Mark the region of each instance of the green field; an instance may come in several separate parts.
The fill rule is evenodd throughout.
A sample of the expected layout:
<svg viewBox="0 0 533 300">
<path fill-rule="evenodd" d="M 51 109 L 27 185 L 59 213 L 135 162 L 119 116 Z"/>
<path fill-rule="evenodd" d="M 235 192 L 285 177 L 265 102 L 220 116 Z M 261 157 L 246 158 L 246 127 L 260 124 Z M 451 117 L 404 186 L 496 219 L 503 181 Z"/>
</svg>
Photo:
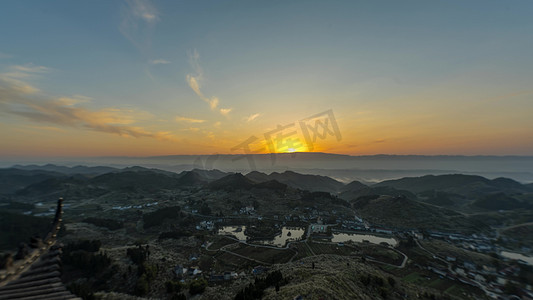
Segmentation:
<svg viewBox="0 0 533 300">
<path fill-rule="evenodd" d="M 401 279 L 406 282 L 413 283 L 417 284 L 423 282 L 427 282 L 427 279 L 417 272 L 413 272 L 406 276 Z"/>
<path fill-rule="evenodd" d="M 214 240 L 213 240 L 211 245 L 209 247 L 210 250 L 217 250 L 226 245 L 236 243 L 236 241 L 232 239 L 228 238 L 224 236 L 215 236 Z"/>
<path fill-rule="evenodd" d="M 240 268 L 245 267 L 252 267 L 262 263 L 266 264 L 285 263 L 289 261 L 296 253 L 296 251 L 291 249 L 280 249 L 260 247 L 241 244 L 236 248 L 226 249 L 231 252 L 219 251 L 213 255 L 217 262 L 217 266 L 221 267 L 228 266 L 236 267 Z"/>
<path fill-rule="evenodd" d="M 279 263 L 285 263 L 289 261 L 291 257 L 297 253 L 295 251 L 288 249 L 277 249 L 261 247 L 248 246 L 244 246 L 239 248 L 232 251 L 237 254 L 242 255 L 246 257 L 267 263 L 272 263 L 270 264 Z"/>
<path fill-rule="evenodd" d="M 298 260 L 313 255 L 310 250 L 308 246 L 305 242 L 300 242 L 302 243 L 294 243 L 293 246 L 294 250 L 298 252 L 297 256 L 293 259 L 295 260 Z"/>
<path fill-rule="evenodd" d="M 353 248 L 348 246 L 338 246 L 337 244 L 333 244 L 317 243 L 309 242 L 308 244 L 312 250 L 316 255 L 325 254 L 347 255 L 351 255 L 354 251 L 357 251 Z"/>
</svg>

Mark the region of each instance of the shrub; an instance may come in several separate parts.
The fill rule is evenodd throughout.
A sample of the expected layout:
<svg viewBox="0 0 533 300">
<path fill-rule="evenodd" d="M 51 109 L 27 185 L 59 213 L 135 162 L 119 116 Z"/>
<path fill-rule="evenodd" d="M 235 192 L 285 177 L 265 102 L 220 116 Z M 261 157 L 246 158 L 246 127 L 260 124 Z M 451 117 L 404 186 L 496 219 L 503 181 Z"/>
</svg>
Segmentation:
<svg viewBox="0 0 533 300">
<path fill-rule="evenodd" d="M 167 293 L 171 294 L 174 293 L 179 293 L 181 290 L 181 286 L 180 282 L 176 281 L 168 280 L 170 281 L 165 282 L 165 285 Z"/>
<path fill-rule="evenodd" d="M 192 295 L 199 294 L 203 293 L 205 289 L 207 286 L 207 281 L 203 278 L 199 278 L 190 283 L 189 288 L 189 293 Z"/>
<path fill-rule="evenodd" d="M 102 227 L 106 228 L 110 230 L 117 230 L 123 228 L 123 222 L 117 221 L 112 219 L 100 218 L 91 217 L 84 219 L 83 222 L 95 225 L 95 226 Z"/>
<path fill-rule="evenodd" d="M 102 244 L 100 240 L 79 240 L 76 242 L 70 243 L 63 247 L 63 251 L 66 252 L 70 252 L 78 250 L 81 250 L 89 252 L 98 252 Z"/>
<path fill-rule="evenodd" d="M 388 277 L 388 282 L 390 286 L 394 287 L 396 283 L 395 279 L 392 277 Z"/>
<path fill-rule="evenodd" d="M 153 212 L 149 213 L 143 215 L 144 227 L 145 229 L 151 227 L 161 225 L 165 219 L 172 219 L 179 218 L 181 208 L 178 206 L 173 206 L 171 207 L 167 207 L 159 209 Z"/>
<path fill-rule="evenodd" d="M 143 273 L 143 275 L 139 277 L 136 283 L 135 288 L 135 294 L 142 296 L 146 295 L 149 291 L 149 283 L 145 275 Z"/>
</svg>

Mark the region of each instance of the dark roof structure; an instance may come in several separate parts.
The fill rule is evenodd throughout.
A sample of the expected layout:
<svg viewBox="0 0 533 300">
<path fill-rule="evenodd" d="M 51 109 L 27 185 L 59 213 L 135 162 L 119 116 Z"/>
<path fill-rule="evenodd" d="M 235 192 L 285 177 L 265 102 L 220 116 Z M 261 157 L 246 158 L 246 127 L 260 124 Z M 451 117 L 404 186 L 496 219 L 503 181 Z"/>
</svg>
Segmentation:
<svg viewBox="0 0 533 300">
<path fill-rule="evenodd" d="M 57 235 L 61 225 L 63 210 L 62 212 L 63 200 L 61 197 L 58 201 L 56 211 L 51 230 L 43 241 L 33 238 L 29 248 L 25 245 L 20 247 L 16 257 L 18 260 L 7 262 L 5 270 L 0 270 L 0 300 L 16 299 L 23 300 L 51 300 L 80 299 L 67 290 L 61 280 L 61 262 L 60 257 L 62 245 L 56 245 Z"/>
</svg>

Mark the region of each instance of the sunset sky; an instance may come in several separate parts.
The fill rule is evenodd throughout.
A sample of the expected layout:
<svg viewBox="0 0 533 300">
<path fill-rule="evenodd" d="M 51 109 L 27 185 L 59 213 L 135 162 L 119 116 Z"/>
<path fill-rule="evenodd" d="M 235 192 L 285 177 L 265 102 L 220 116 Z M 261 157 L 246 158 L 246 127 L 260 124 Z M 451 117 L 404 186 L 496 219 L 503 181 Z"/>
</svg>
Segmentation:
<svg viewBox="0 0 533 300">
<path fill-rule="evenodd" d="M 63 156 L 137 156 L 183 154 L 241 153 L 240 143 L 253 140 L 249 151 L 260 153 L 270 152 L 266 136 L 281 137 L 272 143 L 276 152 L 315 151 L 356 155 L 393 154 L 533 155 L 533 1 L 140 1 L 3 1 L 0 10 L 0 158 Z M 311 150 L 302 129 L 304 122 L 319 131 Z M 330 111 L 334 118 L 317 120 L 309 117 Z M 337 123 L 338 133 L 330 126 Z"/>
</svg>

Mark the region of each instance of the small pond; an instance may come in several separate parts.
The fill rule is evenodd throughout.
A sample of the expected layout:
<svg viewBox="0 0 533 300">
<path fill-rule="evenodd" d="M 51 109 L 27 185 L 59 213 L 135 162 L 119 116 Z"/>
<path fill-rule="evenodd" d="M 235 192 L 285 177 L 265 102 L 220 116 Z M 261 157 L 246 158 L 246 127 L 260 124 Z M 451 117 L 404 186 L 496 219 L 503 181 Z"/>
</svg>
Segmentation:
<svg viewBox="0 0 533 300">
<path fill-rule="evenodd" d="M 391 237 L 384 237 L 367 234 L 345 233 L 334 233 L 333 235 L 332 242 L 338 243 L 351 241 L 358 242 L 368 241 L 369 243 L 379 244 L 383 242 L 387 243 L 392 246 L 397 246 L 397 240 Z"/>
<path fill-rule="evenodd" d="M 271 239 L 261 240 L 254 240 L 253 243 L 268 245 L 279 247 L 284 247 L 286 243 L 292 241 L 300 239 L 303 235 L 305 230 L 303 228 L 295 227 L 287 227 L 283 226 L 280 234 Z M 234 235 L 238 239 L 242 241 L 246 241 L 248 237 L 245 234 L 246 226 L 222 226 L 218 231 L 218 235 Z"/>
<path fill-rule="evenodd" d="M 526 262 L 528 264 L 533 265 L 533 257 L 528 256 L 518 253 L 511 252 L 507 251 L 502 251 L 500 254 L 504 257 L 517 260 L 522 260 Z"/>
</svg>

